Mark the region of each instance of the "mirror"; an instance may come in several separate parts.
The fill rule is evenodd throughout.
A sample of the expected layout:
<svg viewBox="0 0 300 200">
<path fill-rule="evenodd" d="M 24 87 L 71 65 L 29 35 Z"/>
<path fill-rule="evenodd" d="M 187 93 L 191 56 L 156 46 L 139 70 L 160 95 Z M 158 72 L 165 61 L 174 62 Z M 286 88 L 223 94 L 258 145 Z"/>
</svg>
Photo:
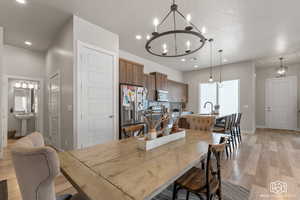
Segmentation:
<svg viewBox="0 0 300 200">
<path fill-rule="evenodd" d="M 14 112 L 18 112 L 27 113 L 34 112 L 33 107 L 34 102 L 34 98 L 31 98 L 34 96 L 34 92 L 33 89 L 25 88 L 14 88 Z"/>
</svg>

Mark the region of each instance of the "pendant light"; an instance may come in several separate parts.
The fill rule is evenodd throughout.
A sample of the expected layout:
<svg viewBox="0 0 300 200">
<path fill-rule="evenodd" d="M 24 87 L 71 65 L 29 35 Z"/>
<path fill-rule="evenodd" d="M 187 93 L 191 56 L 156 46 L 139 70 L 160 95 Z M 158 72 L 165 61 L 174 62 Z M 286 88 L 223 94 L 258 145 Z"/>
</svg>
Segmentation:
<svg viewBox="0 0 300 200">
<path fill-rule="evenodd" d="M 279 77 L 284 77 L 285 76 L 288 69 L 285 65 L 284 67 L 283 61 L 283 57 L 281 57 L 279 58 L 280 62 L 280 66 L 277 70 L 277 73 Z"/>
<path fill-rule="evenodd" d="M 212 56 L 212 45 L 213 39 L 212 38 L 208 40 L 210 44 L 210 71 L 209 78 L 209 82 L 213 82 L 213 70 L 212 67 L 213 69 L 213 65 L 212 61 L 213 63 L 212 59 L 213 61 Z"/>
<path fill-rule="evenodd" d="M 219 85 L 221 88 L 222 84 L 222 55 L 223 51 L 221 48 L 219 51 L 218 49 L 220 60 L 220 66 L 219 81 Z"/>
</svg>

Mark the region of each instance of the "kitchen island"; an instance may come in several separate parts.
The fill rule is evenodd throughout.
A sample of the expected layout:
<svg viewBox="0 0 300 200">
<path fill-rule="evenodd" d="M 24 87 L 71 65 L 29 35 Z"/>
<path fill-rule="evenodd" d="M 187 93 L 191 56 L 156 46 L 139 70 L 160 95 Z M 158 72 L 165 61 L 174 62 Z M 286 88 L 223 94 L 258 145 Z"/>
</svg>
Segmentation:
<svg viewBox="0 0 300 200">
<path fill-rule="evenodd" d="M 131 138 L 98 145 L 88 148 L 66 152 L 59 153 L 62 172 L 77 190 L 84 196 L 91 200 L 119 200 L 126 199 L 137 200 L 150 199 L 162 191 L 179 177 L 202 160 L 206 156 L 208 144 L 213 143 L 219 143 L 219 136 L 210 132 L 191 130 L 187 130 L 185 138 L 161 146 L 150 151 L 143 151 L 138 149 L 138 144 L 135 138 Z"/>
</svg>

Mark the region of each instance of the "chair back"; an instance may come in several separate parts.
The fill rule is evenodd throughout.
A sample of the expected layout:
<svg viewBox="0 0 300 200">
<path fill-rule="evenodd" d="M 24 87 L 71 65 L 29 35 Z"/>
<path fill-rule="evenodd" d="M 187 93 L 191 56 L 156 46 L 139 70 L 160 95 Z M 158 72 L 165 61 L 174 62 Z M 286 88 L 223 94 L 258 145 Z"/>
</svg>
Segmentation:
<svg viewBox="0 0 300 200">
<path fill-rule="evenodd" d="M 226 132 L 229 131 L 230 131 L 231 121 L 232 119 L 230 115 L 229 116 L 225 116 L 225 121 L 224 128 Z"/>
<path fill-rule="evenodd" d="M 232 114 L 231 117 L 230 130 L 235 126 L 236 118 L 236 114 Z"/>
<path fill-rule="evenodd" d="M 55 150 L 49 147 L 45 147 L 43 138 L 41 134 L 37 132 L 35 132 L 17 141 L 11 151 L 12 155 L 12 159 L 14 166 L 19 186 L 23 200 L 55 200 L 54 180 L 56 176 L 58 176 L 60 171 L 59 166 L 59 160 L 57 154 Z"/>
<path fill-rule="evenodd" d="M 187 118 L 187 123 L 189 124 L 189 128 L 194 130 L 207 131 L 212 131 L 213 125 L 214 127 L 215 119 L 216 118 L 209 116 L 205 117 L 197 117 Z"/>
<path fill-rule="evenodd" d="M 144 125 L 142 124 L 138 124 L 140 125 L 134 125 L 126 127 L 124 127 L 122 133 L 123 131 L 123 138 L 127 138 L 140 135 L 141 134 L 144 132 Z"/>
<path fill-rule="evenodd" d="M 221 137 L 220 139 L 220 143 L 218 144 L 210 144 L 208 148 L 207 160 L 206 173 L 206 182 L 207 190 L 208 194 L 212 191 L 216 189 L 211 187 L 221 187 L 221 156 L 223 151 L 224 151 L 228 138 L 226 137 Z M 215 183 L 216 180 L 217 182 L 217 184 L 213 184 L 211 183 Z"/>
<path fill-rule="evenodd" d="M 237 115 L 236 124 L 238 126 L 240 126 L 241 119 L 242 115 L 242 113 L 238 113 Z"/>
</svg>

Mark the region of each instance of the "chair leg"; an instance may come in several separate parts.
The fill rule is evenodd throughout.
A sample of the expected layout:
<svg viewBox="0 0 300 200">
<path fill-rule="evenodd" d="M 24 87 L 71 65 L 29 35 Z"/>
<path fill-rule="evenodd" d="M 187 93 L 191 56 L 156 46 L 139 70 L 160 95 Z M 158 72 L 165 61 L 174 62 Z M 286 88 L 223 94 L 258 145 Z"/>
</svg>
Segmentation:
<svg viewBox="0 0 300 200">
<path fill-rule="evenodd" d="M 235 146 L 237 147 L 237 142 L 235 133 L 233 129 L 232 128 L 231 133 L 233 136 Z"/>
<path fill-rule="evenodd" d="M 176 200 L 177 196 L 177 186 L 174 182 L 173 191 L 172 200 Z"/>
<path fill-rule="evenodd" d="M 242 136 L 240 128 L 240 126 L 238 126 L 239 136 L 240 136 L 240 140 L 242 143 Z"/>
<path fill-rule="evenodd" d="M 189 197 L 190 193 L 187 189 L 186 200 L 189 200 Z"/>
</svg>

